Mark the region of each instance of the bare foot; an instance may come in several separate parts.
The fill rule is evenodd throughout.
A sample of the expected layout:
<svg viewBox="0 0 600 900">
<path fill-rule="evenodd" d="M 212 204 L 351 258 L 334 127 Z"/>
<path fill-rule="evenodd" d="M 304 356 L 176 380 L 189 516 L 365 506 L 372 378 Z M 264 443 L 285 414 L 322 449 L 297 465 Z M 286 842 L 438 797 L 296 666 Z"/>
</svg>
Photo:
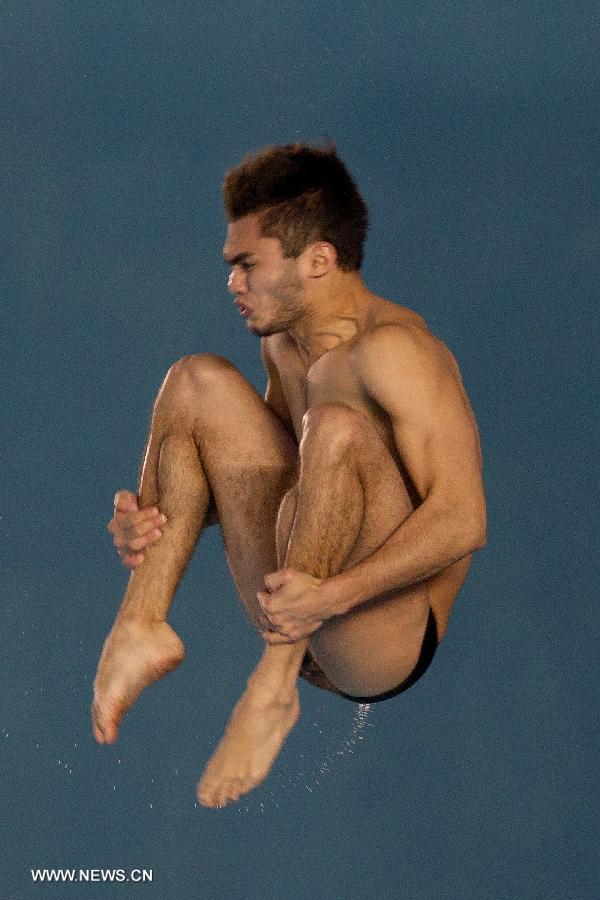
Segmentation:
<svg viewBox="0 0 600 900">
<path fill-rule="evenodd" d="M 165 622 L 150 623 L 127 619 L 117 619 L 104 644 L 94 683 L 94 696 L 92 708 L 93 732 L 97 742 L 111 744 L 116 741 L 120 722 L 126 712 L 133 704 L 143 689 L 172 670 L 184 659 L 185 653 L 184 645 L 174 630 Z"/>
<path fill-rule="evenodd" d="M 289 732 L 298 720 L 300 713 L 299 695 L 297 689 L 278 698 L 266 697 L 248 687 L 235 706 L 224 735 L 205 769 L 197 789 L 197 796 L 202 805 L 210 807 L 221 807 L 245 794 L 262 782 L 270 770 Z"/>
</svg>

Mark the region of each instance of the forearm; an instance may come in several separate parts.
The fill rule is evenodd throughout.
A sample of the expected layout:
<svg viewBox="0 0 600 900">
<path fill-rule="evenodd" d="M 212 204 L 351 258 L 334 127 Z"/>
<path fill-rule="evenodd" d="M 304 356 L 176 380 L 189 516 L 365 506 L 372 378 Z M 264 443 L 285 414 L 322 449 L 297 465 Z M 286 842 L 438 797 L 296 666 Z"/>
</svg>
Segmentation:
<svg viewBox="0 0 600 900">
<path fill-rule="evenodd" d="M 472 517 L 459 515 L 452 509 L 426 501 L 407 518 L 389 537 L 380 548 L 360 562 L 340 573 L 327 579 L 324 585 L 329 605 L 335 609 L 334 615 L 339 615 L 375 597 L 392 590 L 401 590 L 435 575 L 485 544 L 483 530 Z"/>
</svg>

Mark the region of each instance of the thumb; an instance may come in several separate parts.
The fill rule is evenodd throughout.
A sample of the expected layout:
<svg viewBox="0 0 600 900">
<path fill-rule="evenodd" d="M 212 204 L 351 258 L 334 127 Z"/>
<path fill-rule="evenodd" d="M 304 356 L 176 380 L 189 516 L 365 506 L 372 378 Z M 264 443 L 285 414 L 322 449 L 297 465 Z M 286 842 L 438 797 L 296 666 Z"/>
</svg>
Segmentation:
<svg viewBox="0 0 600 900">
<path fill-rule="evenodd" d="M 264 580 L 265 586 L 269 591 L 274 592 L 290 581 L 290 573 L 284 569 L 265 575 Z"/>
<path fill-rule="evenodd" d="M 119 512 L 123 513 L 128 512 L 134 512 L 138 510 L 137 496 L 130 491 L 126 490 L 120 490 L 115 494 L 114 505 L 115 512 Z"/>
</svg>

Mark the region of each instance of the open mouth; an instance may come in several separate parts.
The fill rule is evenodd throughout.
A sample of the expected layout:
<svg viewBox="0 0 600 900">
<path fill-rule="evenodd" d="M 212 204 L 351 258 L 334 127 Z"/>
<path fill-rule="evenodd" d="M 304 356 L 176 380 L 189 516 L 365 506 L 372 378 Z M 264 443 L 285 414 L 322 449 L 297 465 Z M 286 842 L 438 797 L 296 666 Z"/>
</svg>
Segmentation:
<svg viewBox="0 0 600 900">
<path fill-rule="evenodd" d="M 251 314 L 251 310 L 243 304 L 242 303 L 238 303 L 237 305 L 239 309 L 241 317 L 246 317 L 250 315 Z"/>
</svg>

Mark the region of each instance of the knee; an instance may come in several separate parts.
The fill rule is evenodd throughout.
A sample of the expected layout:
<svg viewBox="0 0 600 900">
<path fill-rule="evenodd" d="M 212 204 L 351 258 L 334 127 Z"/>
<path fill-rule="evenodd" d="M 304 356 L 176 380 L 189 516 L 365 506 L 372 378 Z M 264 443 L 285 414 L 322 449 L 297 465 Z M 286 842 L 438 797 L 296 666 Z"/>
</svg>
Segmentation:
<svg viewBox="0 0 600 900">
<path fill-rule="evenodd" d="M 167 374 L 167 378 L 176 381 L 191 381 L 198 384 L 217 379 L 236 370 L 233 364 L 224 357 L 209 353 L 200 353 L 183 357 L 173 364 Z"/>
<path fill-rule="evenodd" d="M 230 373 L 238 370 L 224 357 L 208 353 L 202 353 L 182 357 L 170 367 L 164 380 L 159 397 L 166 393 L 170 399 L 177 401 L 185 401 L 191 394 L 197 399 L 199 395 L 199 390 L 213 387 Z"/>
<path fill-rule="evenodd" d="M 307 452 L 315 445 L 326 448 L 329 453 L 343 453 L 363 440 L 368 422 L 364 415 L 346 404 L 339 402 L 333 403 L 318 403 L 310 407 L 303 419 L 303 435 L 301 445 L 301 451 Z"/>
<path fill-rule="evenodd" d="M 207 392 L 214 388 L 224 378 L 237 371 L 234 365 L 223 356 L 218 356 L 213 353 L 196 353 L 189 356 L 184 356 L 172 365 L 165 377 L 157 397 L 155 409 L 170 409 L 174 407 L 184 409 L 190 404 L 196 406 L 200 398 L 207 396 Z"/>
</svg>

